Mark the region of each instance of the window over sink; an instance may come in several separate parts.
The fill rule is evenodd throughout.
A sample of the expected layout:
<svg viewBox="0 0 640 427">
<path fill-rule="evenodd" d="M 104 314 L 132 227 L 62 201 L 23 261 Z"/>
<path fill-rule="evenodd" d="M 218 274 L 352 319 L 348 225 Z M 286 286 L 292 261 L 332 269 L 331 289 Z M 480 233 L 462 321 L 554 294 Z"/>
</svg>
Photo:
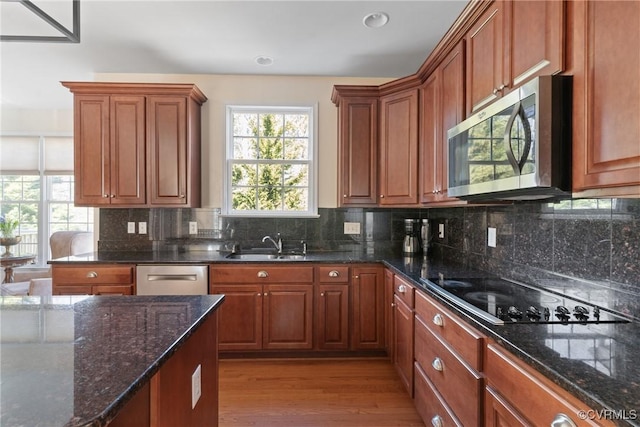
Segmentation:
<svg viewBox="0 0 640 427">
<path fill-rule="evenodd" d="M 317 183 L 316 106 L 292 107 L 264 106 L 227 106 L 227 131 L 224 214 L 237 216 L 294 217 L 317 216 Z"/>
</svg>

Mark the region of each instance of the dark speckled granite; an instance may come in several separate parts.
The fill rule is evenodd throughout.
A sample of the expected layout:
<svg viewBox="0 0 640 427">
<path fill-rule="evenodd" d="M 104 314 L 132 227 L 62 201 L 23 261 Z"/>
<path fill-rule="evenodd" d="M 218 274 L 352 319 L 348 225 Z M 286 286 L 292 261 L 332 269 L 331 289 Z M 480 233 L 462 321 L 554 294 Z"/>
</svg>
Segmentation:
<svg viewBox="0 0 640 427">
<path fill-rule="evenodd" d="M 0 325 L 2 345 L 0 349 L 0 370 L 2 377 L 0 388 L 0 426 L 54 427 L 71 426 L 104 426 L 123 406 L 157 371 L 222 302 L 221 295 L 197 296 L 122 297 L 116 296 L 84 297 L 1 297 L 0 302 Z M 172 315 L 166 317 L 167 309 Z"/>
</svg>

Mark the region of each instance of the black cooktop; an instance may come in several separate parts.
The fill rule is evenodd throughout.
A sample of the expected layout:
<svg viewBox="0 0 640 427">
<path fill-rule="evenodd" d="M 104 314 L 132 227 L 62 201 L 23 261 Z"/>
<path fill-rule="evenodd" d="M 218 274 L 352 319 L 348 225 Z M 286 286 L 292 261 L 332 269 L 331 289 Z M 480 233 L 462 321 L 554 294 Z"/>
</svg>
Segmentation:
<svg viewBox="0 0 640 427">
<path fill-rule="evenodd" d="M 436 278 L 420 280 L 429 288 L 462 309 L 466 310 L 496 325 L 526 323 L 557 324 L 618 323 L 629 322 L 624 318 L 604 310 L 595 305 L 524 284 L 500 278 L 481 278 L 449 279 L 442 276 Z"/>
</svg>

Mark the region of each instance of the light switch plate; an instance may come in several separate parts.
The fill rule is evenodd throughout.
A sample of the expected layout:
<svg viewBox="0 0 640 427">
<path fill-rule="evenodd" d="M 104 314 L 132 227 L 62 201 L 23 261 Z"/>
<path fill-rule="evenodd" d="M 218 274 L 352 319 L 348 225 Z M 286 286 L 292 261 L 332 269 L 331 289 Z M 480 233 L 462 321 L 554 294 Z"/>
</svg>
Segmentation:
<svg viewBox="0 0 640 427">
<path fill-rule="evenodd" d="M 192 409 L 195 407 L 200 397 L 202 392 L 201 387 L 201 365 L 198 365 L 194 372 L 193 372 L 191 380 L 192 380 Z"/>
<path fill-rule="evenodd" d="M 439 225 L 438 223 L 438 236 L 440 239 L 444 239 L 445 235 L 445 227 L 444 223 L 440 223 Z"/>
<path fill-rule="evenodd" d="M 138 225 L 138 230 L 139 234 L 147 234 L 147 223 L 145 222 L 139 222 Z"/>
<path fill-rule="evenodd" d="M 497 240 L 496 232 L 496 228 L 490 227 L 488 227 L 487 242 L 488 246 L 491 247 L 495 248 L 496 246 L 496 238 Z"/>
<path fill-rule="evenodd" d="M 358 222 L 344 222 L 344 234 L 349 235 L 355 235 L 360 234 L 360 223 Z"/>
<path fill-rule="evenodd" d="M 189 224 L 189 234 L 194 235 L 194 234 L 198 234 L 198 225 L 196 221 L 190 221 Z"/>
<path fill-rule="evenodd" d="M 128 222 L 127 225 L 127 233 L 130 234 L 135 234 L 135 222 Z"/>
</svg>

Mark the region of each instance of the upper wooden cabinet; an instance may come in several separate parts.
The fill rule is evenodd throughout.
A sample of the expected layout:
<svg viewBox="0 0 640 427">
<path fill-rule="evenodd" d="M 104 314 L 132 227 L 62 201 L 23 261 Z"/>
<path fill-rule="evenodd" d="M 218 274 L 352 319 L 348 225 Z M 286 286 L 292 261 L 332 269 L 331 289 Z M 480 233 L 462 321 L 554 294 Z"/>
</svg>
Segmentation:
<svg viewBox="0 0 640 427">
<path fill-rule="evenodd" d="M 606 2 L 590 1 L 586 2 L 572 2 L 573 56 L 574 70 L 569 70 L 574 77 L 573 167 L 573 192 L 588 190 L 585 195 L 607 196 L 630 195 L 638 197 L 640 193 L 640 144 L 638 140 L 640 133 L 640 33 L 637 26 L 640 21 L 640 2 L 624 1 Z"/>
<path fill-rule="evenodd" d="M 483 107 L 534 77 L 540 75 L 556 74 L 564 69 L 565 19 L 565 1 L 538 1 L 518 0 L 514 1 L 496 0 L 490 6 L 479 18 L 465 35 L 467 54 L 467 111 L 471 112 Z"/>
<path fill-rule="evenodd" d="M 420 175 L 420 199 L 421 203 L 446 202 L 453 202 L 464 203 L 462 200 L 447 197 L 447 176 L 448 172 L 447 139 L 448 130 L 464 119 L 464 43 L 460 42 L 429 77 L 420 89 Z"/>
<path fill-rule="evenodd" d="M 196 86 L 191 84 L 142 84 L 118 83 L 63 82 L 74 94 L 75 201 L 75 205 L 105 207 L 158 206 L 200 207 L 200 107 L 207 99 Z"/>
<path fill-rule="evenodd" d="M 378 156 L 378 88 L 370 86 L 335 86 L 332 95 L 332 100 L 338 108 L 338 206 L 376 206 L 377 202 L 378 188 L 377 184 Z"/>
<path fill-rule="evenodd" d="M 415 205 L 418 200 L 418 88 L 406 90 L 381 97 L 380 104 L 381 109 L 380 126 L 380 205 Z"/>
</svg>

